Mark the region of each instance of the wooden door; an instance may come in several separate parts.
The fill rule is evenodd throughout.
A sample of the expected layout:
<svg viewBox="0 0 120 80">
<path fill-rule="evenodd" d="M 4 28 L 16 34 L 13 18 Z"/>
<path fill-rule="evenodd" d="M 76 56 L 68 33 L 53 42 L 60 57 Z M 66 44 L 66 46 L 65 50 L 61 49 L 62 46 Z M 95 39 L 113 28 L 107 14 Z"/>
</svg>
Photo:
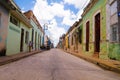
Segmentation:
<svg viewBox="0 0 120 80">
<path fill-rule="evenodd" d="M 86 24 L 86 51 L 89 51 L 89 28 L 90 24 L 89 20 Z"/>
<path fill-rule="evenodd" d="M 95 47 L 94 45 L 95 52 L 100 52 L 100 13 L 98 13 L 95 17 Z"/>
</svg>

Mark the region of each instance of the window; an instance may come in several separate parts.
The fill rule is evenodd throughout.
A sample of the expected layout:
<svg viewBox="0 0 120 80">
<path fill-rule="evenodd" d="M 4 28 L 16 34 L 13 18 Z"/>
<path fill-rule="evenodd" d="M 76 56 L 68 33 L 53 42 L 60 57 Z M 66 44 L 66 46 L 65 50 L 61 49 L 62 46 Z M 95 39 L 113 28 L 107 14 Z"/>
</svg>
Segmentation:
<svg viewBox="0 0 120 80">
<path fill-rule="evenodd" d="M 111 26 L 111 38 L 112 42 L 117 42 L 117 32 L 118 28 L 117 30 L 117 24 L 115 24 Z"/>
<path fill-rule="evenodd" d="M 82 41 L 82 29 L 79 29 L 79 30 L 78 34 L 79 32 L 78 37 L 79 35 L 78 39 L 79 37 L 79 42 L 81 45 Z"/>
<path fill-rule="evenodd" d="M 30 32 L 26 31 L 25 42 L 27 45 L 29 41 L 29 33 Z"/>
<path fill-rule="evenodd" d="M 19 22 L 15 17 L 11 16 L 10 17 L 10 22 L 17 26 L 19 26 Z"/>
</svg>

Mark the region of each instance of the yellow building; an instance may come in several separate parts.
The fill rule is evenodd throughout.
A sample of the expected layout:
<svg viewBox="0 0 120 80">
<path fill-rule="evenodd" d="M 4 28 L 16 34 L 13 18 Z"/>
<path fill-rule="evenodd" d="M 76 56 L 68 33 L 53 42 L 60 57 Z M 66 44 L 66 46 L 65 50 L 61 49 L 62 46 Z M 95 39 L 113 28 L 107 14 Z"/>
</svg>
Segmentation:
<svg viewBox="0 0 120 80">
<path fill-rule="evenodd" d="M 66 34 L 65 37 L 65 50 L 67 50 L 69 48 L 68 43 L 68 34 Z"/>
</svg>

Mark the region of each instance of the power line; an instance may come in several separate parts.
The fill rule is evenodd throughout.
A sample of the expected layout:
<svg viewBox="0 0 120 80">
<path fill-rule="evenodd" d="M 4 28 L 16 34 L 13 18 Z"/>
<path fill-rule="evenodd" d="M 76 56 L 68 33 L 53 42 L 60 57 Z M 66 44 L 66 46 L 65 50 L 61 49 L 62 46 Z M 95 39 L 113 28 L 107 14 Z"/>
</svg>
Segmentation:
<svg viewBox="0 0 120 80">
<path fill-rule="evenodd" d="M 82 7 L 81 8 L 81 9 L 86 8 L 84 7 L 88 4 L 88 0 L 86 0 Z"/>
</svg>

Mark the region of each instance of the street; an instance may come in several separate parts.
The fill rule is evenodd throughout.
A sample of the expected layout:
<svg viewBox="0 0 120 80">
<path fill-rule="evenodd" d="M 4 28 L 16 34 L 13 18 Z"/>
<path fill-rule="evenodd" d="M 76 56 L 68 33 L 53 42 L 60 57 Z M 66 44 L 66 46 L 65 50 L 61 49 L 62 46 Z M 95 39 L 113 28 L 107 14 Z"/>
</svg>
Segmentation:
<svg viewBox="0 0 120 80">
<path fill-rule="evenodd" d="M 12 63 L 1 66 L 0 67 L 0 80 L 120 80 L 120 74 L 115 73 L 107 70 L 105 70 L 92 63 L 90 63 L 86 61 L 69 54 L 66 53 L 58 49 L 52 49 L 47 51 L 28 57 Z"/>
</svg>

